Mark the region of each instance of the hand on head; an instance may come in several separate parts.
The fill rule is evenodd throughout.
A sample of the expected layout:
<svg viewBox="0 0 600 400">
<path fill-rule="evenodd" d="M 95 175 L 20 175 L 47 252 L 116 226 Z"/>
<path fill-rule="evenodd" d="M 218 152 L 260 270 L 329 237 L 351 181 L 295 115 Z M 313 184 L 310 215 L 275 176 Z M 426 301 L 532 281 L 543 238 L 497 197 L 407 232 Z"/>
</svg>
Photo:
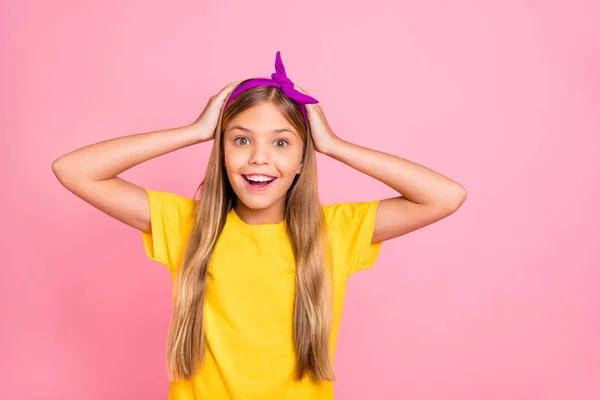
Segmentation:
<svg viewBox="0 0 600 400">
<path fill-rule="evenodd" d="M 216 94 L 210 97 L 209 101 L 200 115 L 191 125 L 193 127 L 199 141 L 206 141 L 214 139 L 215 132 L 217 127 L 221 111 L 228 96 L 242 81 L 233 82 L 228 84 Z"/>
</svg>

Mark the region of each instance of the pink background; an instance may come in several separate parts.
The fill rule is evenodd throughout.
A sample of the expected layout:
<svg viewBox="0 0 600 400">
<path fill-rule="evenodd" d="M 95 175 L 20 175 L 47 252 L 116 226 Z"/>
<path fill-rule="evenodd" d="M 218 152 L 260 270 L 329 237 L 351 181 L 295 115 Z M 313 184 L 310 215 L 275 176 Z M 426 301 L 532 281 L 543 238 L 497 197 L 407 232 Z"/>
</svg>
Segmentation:
<svg viewBox="0 0 600 400">
<path fill-rule="evenodd" d="M 170 276 L 162 266 L 146 258 L 139 232 L 99 212 L 63 188 L 52 174 L 51 163 L 58 156 L 85 145 L 123 135 L 172 128 L 193 122 L 210 97 L 230 82 L 254 76 L 270 76 L 279 49 L 290 77 L 320 101 L 335 132 L 349 141 L 388 152 L 432 168 L 464 185 L 470 195 L 460 210 L 443 221 L 384 244 L 376 266 L 351 277 L 336 357 L 336 399 L 600 399 L 599 189 L 600 175 L 600 8 L 597 1 L 442 1 L 296 2 L 264 1 L 240 2 L 157 1 L 3 1 L 0 10 L 1 69 L 0 92 L 2 255 L 0 352 L 2 361 L 1 399 L 165 399 L 168 388 L 165 358 L 167 334 L 172 309 Z M 206 143 L 160 157 L 120 175 L 143 186 L 190 196 L 202 178 L 211 145 Z M 319 155 L 320 185 L 323 203 L 393 197 L 394 190 L 336 161 Z"/>
</svg>

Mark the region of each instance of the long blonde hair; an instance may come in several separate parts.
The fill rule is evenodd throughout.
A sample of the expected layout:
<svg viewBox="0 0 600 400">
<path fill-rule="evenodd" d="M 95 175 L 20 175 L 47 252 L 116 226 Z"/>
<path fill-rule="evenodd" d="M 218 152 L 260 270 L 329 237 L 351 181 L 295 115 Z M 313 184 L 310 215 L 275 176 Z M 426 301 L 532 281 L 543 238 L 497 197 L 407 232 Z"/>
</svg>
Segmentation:
<svg viewBox="0 0 600 400">
<path fill-rule="evenodd" d="M 227 214 L 235 205 L 237 198 L 229 182 L 225 169 L 222 136 L 227 126 L 234 117 L 249 108 L 267 101 L 277 107 L 299 133 L 304 143 L 303 167 L 286 194 L 284 218 L 296 261 L 296 285 L 293 322 L 296 359 L 296 379 L 302 379 L 307 373 L 319 381 L 336 380 L 330 356 L 330 327 L 332 310 L 333 276 L 328 248 L 327 234 L 317 187 L 316 155 L 313 142 L 303 118 L 299 105 L 284 95 L 280 88 L 260 86 L 245 91 L 235 97 L 227 108 L 221 112 L 205 177 L 198 189 L 201 195 L 194 205 L 194 222 L 181 264 L 174 278 L 175 305 L 169 332 L 167 358 L 169 381 L 188 379 L 194 376 L 205 357 L 206 337 L 204 330 L 203 317 L 208 267 L 212 252 L 225 223 Z"/>
</svg>

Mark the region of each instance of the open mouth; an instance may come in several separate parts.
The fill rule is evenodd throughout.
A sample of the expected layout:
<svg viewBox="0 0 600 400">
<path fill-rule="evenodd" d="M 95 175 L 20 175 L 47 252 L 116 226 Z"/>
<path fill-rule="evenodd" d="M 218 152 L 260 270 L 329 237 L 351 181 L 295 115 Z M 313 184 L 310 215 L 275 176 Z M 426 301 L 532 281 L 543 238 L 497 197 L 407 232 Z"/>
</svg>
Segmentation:
<svg viewBox="0 0 600 400">
<path fill-rule="evenodd" d="M 242 175 L 248 184 L 251 189 L 259 190 L 263 190 L 269 187 L 277 178 L 271 177 L 258 176 L 254 176 Z"/>
</svg>

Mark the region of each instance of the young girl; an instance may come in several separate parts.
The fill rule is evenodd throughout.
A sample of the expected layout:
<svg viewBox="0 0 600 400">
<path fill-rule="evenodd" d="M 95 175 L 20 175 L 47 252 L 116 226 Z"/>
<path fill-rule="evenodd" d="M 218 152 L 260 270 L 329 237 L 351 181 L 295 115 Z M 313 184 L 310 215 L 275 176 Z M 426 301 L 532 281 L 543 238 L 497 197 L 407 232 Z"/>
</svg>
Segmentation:
<svg viewBox="0 0 600 400">
<path fill-rule="evenodd" d="M 333 399 L 333 359 L 347 281 L 351 274 L 373 266 L 383 242 L 437 221 L 455 212 L 467 196 L 463 186 L 431 170 L 401 158 L 344 141 L 332 131 L 317 100 L 288 79 L 278 51 L 272 79 L 250 79 L 229 84 L 211 99 L 195 123 L 175 129 L 127 136 L 96 143 L 64 155 L 53 163 L 53 170 L 60 182 L 71 192 L 111 216 L 141 231 L 147 256 L 165 265 L 173 276 L 174 308 L 168 341 L 168 374 L 171 384 L 169 399 Z M 117 177 L 121 172 L 159 155 L 215 139 L 204 180 L 198 188 L 198 200 L 143 188 Z M 318 197 L 315 149 L 396 189 L 402 196 L 381 200 L 321 205 Z"/>
</svg>

